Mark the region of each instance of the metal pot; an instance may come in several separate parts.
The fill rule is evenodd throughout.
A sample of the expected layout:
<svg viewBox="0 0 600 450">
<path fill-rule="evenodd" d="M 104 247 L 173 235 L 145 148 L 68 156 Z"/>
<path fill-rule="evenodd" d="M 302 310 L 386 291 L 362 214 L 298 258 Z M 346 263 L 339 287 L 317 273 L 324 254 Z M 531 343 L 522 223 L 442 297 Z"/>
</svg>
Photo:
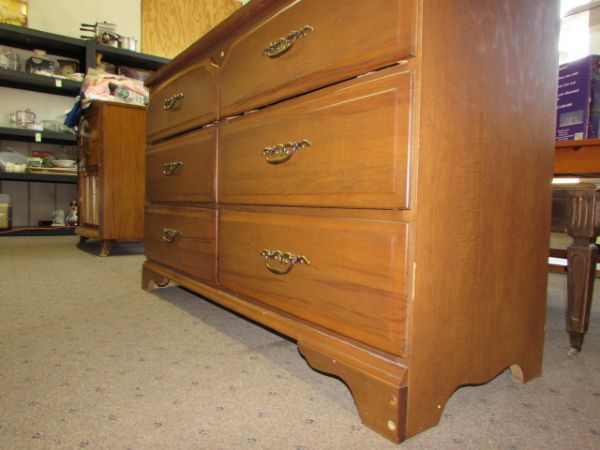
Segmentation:
<svg viewBox="0 0 600 450">
<path fill-rule="evenodd" d="M 108 46 L 117 47 L 120 41 L 120 37 L 117 33 L 109 32 L 103 32 L 101 36 L 101 44 L 103 44 Z"/>
<path fill-rule="evenodd" d="M 137 51 L 137 40 L 132 37 L 123 37 L 121 36 L 119 40 L 119 47 L 134 51 Z"/>
</svg>

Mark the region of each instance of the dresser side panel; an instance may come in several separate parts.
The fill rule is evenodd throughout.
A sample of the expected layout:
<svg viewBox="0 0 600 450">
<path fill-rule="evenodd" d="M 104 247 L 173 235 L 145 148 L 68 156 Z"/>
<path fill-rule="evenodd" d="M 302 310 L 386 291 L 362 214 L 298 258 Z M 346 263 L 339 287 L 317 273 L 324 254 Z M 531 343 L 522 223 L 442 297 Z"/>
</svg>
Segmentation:
<svg viewBox="0 0 600 450">
<path fill-rule="evenodd" d="M 539 375 L 541 368 L 545 313 L 552 171 L 554 146 L 554 123 L 557 81 L 558 1 L 449 2 L 424 0 L 422 4 L 422 35 L 419 155 L 416 205 L 415 280 L 410 345 L 410 373 L 407 436 L 413 435 L 437 423 L 447 398 L 459 385 L 483 383 L 514 363 L 519 365 L 525 379 Z"/>
</svg>

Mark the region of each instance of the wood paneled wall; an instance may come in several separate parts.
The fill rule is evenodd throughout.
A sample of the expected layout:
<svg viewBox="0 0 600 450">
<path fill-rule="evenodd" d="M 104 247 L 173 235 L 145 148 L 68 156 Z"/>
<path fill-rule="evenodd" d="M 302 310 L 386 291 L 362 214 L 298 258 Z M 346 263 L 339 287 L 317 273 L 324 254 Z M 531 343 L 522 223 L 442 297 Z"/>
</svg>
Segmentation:
<svg viewBox="0 0 600 450">
<path fill-rule="evenodd" d="M 237 0 L 142 0 L 142 52 L 172 58 L 180 53 L 215 26 L 230 15 L 241 6 L 241 2 Z"/>
</svg>

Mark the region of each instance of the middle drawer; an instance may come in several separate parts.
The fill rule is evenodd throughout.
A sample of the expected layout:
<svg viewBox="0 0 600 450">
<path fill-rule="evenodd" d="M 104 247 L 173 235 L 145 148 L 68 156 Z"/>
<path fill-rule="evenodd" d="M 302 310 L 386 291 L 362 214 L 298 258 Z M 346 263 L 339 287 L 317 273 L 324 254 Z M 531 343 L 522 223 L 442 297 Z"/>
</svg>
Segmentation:
<svg viewBox="0 0 600 450">
<path fill-rule="evenodd" d="M 401 65 L 325 89 L 219 124 L 219 202 L 233 204 L 398 209 L 408 208 L 409 126 L 410 120 L 411 72 Z"/>
<path fill-rule="evenodd" d="M 146 155 L 146 194 L 149 202 L 214 202 L 215 196 L 214 170 L 216 147 L 216 127 L 196 131 L 155 144 L 151 144 Z"/>
</svg>

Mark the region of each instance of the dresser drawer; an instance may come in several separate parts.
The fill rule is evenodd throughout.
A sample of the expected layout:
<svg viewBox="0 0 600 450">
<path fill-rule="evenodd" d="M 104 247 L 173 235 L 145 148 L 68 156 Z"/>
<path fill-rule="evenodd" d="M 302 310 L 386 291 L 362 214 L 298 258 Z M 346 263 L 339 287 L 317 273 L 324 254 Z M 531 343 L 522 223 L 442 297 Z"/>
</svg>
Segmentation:
<svg viewBox="0 0 600 450">
<path fill-rule="evenodd" d="M 376 1 L 354 0 L 300 0 L 291 3 L 273 15 L 247 29 L 243 29 L 226 44 L 220 77 L 220 116 L 225 117 L 304 92 L 308 90 L 366 72 L 372 69 L 415 55 L 416 0 L 382 0 Z"/>
<path fill-rule="evenodd" d="M 396 209 L 408 208 L 408 174 L 411 73 L 395 67 L 309 94 L 221 124 L 220 129 L 219 176 L 219 201 L 225 203 L 248 204 Z"/>
<path fill-rule="evenodd" d="M 146 208 L 144 245 L 147 258 L 175 268 L 196 278 L 213 281 L 215 272 L 215 210 L 187 207 L 151 206 Z"/>
<path fill-rule="evenodd" d="M 102 143 L 101 124 L 101 115 L 98 111 L 94 113 L 87 115 L 84 114 L 79 125 L 78 140 L 79 162 L 80 167 L 84 167 L 97 166 L 99 162 Z"/>
<path fill-rule="evenodd" d="M 207 60 L 202 60 L 200 63 L 194 64 L 183 70 L 156 87 L 151 87 L 147 116 L 148 139 L 151 141 L 188 130 L 213 121 L 217 118 L 217 95 L 215 67 Z"/>
<path fill-rule="evenodd" d="M 229 211 L 221 211 L 219 222 L 219 257 L 218 280 L 223 287 L 245 295 L 304 319 L 393 354 L 404 355 L 406 310 L 406 248 L 408 226 L 403 223 L 380 221 L 311 217 L 307 216 Z M 275 251 L 288 252 L 302 259 L 295 264 L 278 263 Z"/>
<path fill-rule="evenodd" d="M 151 145 L 146 158 L 146 169 L 147 197 L 149 201 L 194 202 L 214 202 L 215 198 L 214 187 L 214 178 L 216 146 L 216 127 L 212 127 L 193 132 Z"/>
</svg>

